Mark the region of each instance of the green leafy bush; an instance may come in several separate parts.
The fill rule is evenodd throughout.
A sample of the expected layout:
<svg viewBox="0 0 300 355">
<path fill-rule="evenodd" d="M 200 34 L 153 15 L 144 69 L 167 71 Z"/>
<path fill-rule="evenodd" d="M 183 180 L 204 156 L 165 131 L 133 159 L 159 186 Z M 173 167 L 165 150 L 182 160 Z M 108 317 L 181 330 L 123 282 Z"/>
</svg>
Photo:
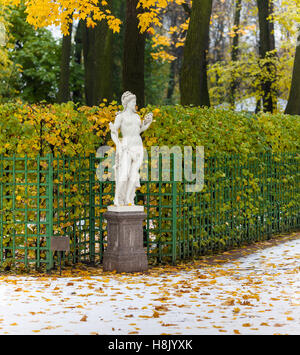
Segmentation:
<svg viewBox="0 0 300 355">
<path fill-rule="evenodd" d="M 154 121 L 150 129 L 144 133 L 144 146 L 205 146 L 205 188 L 199 193 L 186 193 L 184 183 L 145 181 L 139 191 L 139 201 L 147 206 L 148 218 L 145 228 L 149 254 L 161 260 L 180 259 L 259 240 L 277 232 L 300 227 L 300 175 L 299 170 L 300 152 L 300 116 L 238 113 L 226 110 L 175 106 L 154 107 L 150 106 L 140 112 L 142 117 L 149 111 L 154 111 Z M 102 104 L 98 107 L 78 107 L 72 103 L 57 105 L 30 105 L 20 102 L 0 105 L 0 180 L 1 184 L 0 215 L 1 248 L 0 263 L 6 260 L 18 261 L 26 266 L 33 262 L 40 267 L 42 263 L 49 263 L 49 251 L 46 237 L 54 234 L 71 236 L 71 249 L 70 258 L 73 262 L 90 260 L 93 255 L 101 258 L 106 235 L 106 227 L 102 216 L 106 206 L 112 203 L 113 183 L 99 183 L 94 174 L 98 160 L 90 156 L 102 145 L 113 145 L 110 137 L 109 124 L 121 108 L 116 103 Z M 95 242 L 90 240 L 90 231 L 96 231 Z M 51 229 L 48 222 L 51 211 L 53 224 Z M 51 180 L 53 189 L 49 190 Z M 93 212 L 96 218 L 90 218 Z M 49 153 L 54 155 L 53 161 Z"/>
<path fill-rule="evenodd" d="M 236 112 L 228 110 L 208 108 L 188 108 L 177 105 L 175 106 L 165 106 L 158 109 L 152 107 L 147 109 L 156 111 L 155 121 L 151 129 L 145 132 L 145 137 L 158 137 L 157 145 L 165 145 L 174 146 L 174 145 L 195 147 L 201 145 L 205 147 L 206 155 L 211 156 L 217 153 L 238 153 L 242 154 L 261 153 L 271 151 L 276 152 L 295 151 L 299 151 L 300 147 L 300 117 L 281 114 L 271 114 L 263 113 L 256 115 L 252 115 L 248 113 Z"/>
</svg>

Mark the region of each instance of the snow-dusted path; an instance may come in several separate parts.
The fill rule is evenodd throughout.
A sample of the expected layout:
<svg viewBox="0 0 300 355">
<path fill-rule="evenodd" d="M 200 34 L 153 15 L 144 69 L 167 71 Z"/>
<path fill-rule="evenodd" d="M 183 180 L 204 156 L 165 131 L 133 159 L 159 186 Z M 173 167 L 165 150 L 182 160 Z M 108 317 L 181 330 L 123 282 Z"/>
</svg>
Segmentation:
<svg viewBox="0 0 300 355">
<path fill-rule="evenodd" d="M 0 334 L 160 334 L 300 334 L 300 238 L 262 250 L 231 263 L 209 266 L 201 266 L 179 270 L 174 268 L 164 269 L 155 269 L 148 275 L 129 275 L 105 274 L 100 271 L 94 276 L 82 273 L 77 277 L 48 277 L 0 276 Z"/>
</svg>

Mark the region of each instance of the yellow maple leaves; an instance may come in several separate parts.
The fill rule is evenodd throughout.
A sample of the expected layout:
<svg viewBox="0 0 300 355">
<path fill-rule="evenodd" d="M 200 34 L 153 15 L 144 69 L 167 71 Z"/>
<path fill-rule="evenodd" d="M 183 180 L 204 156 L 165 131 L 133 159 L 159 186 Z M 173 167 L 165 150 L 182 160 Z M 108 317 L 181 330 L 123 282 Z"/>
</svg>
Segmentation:
<svg viewBox="0 0 300 355">
<path fill-rule="evenodd" d="M 95 26 L 97 21 L 106 20 L 110 29 L 114 32 L 119 32 L 120 30 L 121 20 L 114 16 L 109 9 L 110 3 L 106 1 L 90 0 L 62 0 L 58 1 L 44 0 L 29 0 L 25 3 L 26 5 L 27 21 L 36 28 L 40 27 L 44 27 L 52 25 L 60 25 L 63 34 L 68 34 L 69 23 L 73 21 L 73 19 L 78 20 L 82 19 L 87 21 L 87 25 L 91 27 Z M 20 0 L 6 0 L 6 3 L 18 6 L 20 4 Z"/>
<path fill-rule="evenodd" d="M 120 19 L 113 15 L 110 9 L 111 5 L 111 1 L 85 0 L 61 0 L 57 1 L 45 0 L 27 0 L 25 3 L 28 22 L 37 28 L 52 25 L 60 25 L 63 34 L 68 34 L 68 24 L 73 21 L 72 18 L 76 20 L 85 19 L 87 20 L 87 25 L 93 27 L 96 25 L 96 21 L 106 20 L 110 29 L 114 32 L 119 32 L 122 21 Z M 175 3 L 180 5 L 185 1 L 181 0 L 140 0 L 138 4 L 138 8 L 142 7 L 144 9 L 143 13 L 139 15 L 141 33 L 145 31 L 152 25 L 161 26 L 160 12 L 171 3 Z M 1 4 L 20 6 L 21 0 L 2 0 Z"/>
<path fill-rule="evenodd" d="M 106 21 L 109 27 L 114 33 L 118 33 L 123 22 L 111 12 L 111 1 L 99 0 L 61 0 L 57 1 L 45 0 L 28 0 L 24 3 L 26 4 L 27 22 L 36 28 L 45 27 L 52 25 L 60 26 L 61 32 L 65 35 L 69 34 L 69 24 L 76 20 L 85 20 L 88 27 L 95 27 L 98 21 Z M 147 32 L 153 35 L 157 32 L 157 29 L 162 27 L 162 15 L 164 10 L 170 4 L 182 5 L 185 1 L 183 0 L 140 0 L 138 4 L 138 8 L 143 8 L 143 11 L 138 15 L 139 23 L 139 28 L 141 33 Z M 167 51 L 171 44 L 170 35 L 175 32 L 187 31 L 189 18 L 186 22 L 176 27 L 171 28 L 169 32 L 165 35 L 156 35 L 153 40 L 153 48 L 160 47 L 160 50 L 151 55 L 155 60 L 159 60 L 170 62 L 177 59 Z M 19 6 L 22 0 L 2 0 L 0 4 L 12 5 Z M 178 43 L 173 44 L 177 47 L 184 45 L 184 38 L 181 38 Z"/>
</svg>

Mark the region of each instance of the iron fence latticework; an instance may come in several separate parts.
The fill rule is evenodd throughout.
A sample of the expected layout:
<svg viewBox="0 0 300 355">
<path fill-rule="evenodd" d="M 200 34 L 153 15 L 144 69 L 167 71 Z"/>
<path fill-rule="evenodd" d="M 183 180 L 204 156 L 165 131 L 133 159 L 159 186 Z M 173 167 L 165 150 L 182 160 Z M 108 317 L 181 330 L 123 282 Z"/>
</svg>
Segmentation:
<svg viewBox="0 0 300 355">
<path fill-rule="evenodd" d="M 155 261 L 174 263 L 179 260 L 191 258 L 211 252 L 229 249 L 240 245 L 267 239 L 272 235 L 300 229 L 300 152 L 271 153 L 244 155 L 226 154 L 205 158 L 204 171 L 204 188 L 198 192 L 187 192 L 188 181 L 175 181 L 175 158 L 171 154 L 166 179 L 161 156 L 158 161 L 158 178 L 153 180 L 148 176 L 142 178 L 142 186 L 137 192 L 136 203 L 144 205 L 147 216 L 144 226 L 144 241 L 149 258 Z M 63 256 L 64 263 L 101 263 L 107 240 L 106 222 L 102 215 L 113 201 L 114 181 L 98 181 L 96 172 L 101 160 L 93 155 L 87 156 L 54 156 L 50 154 L 45 157 L 14 157 L 0 156 L 0 263 L 2 267 L 20 266 L 52 269 L 58 257 L 51 252 L 50 243 L 52 235 L 70 236 L 70 251 Z"/>
</svg>

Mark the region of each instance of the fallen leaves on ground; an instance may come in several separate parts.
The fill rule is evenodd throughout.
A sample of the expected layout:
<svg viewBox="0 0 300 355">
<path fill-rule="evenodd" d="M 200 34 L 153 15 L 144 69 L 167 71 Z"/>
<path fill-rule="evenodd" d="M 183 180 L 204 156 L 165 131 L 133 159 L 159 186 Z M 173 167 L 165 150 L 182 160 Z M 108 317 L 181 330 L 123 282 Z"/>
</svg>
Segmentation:
<svg viewBox="0 0 300 355">
<path fill-rule="evenodd" d="M 76 334 L 162 334 L 166 331 L 170 334 L 217 334 L 224 333 L 239 334 L 276 333 L 279 327 L 281 332 L 292 334 L 297 331 L 297 321 L 300 317 L 299 268 L 300 233 L 282 237 L 281 242 L 264 242 L 251 246 L 214 256 L 209 256 L 186 263 L 181 263 L 175 266 L 154 266 L 146 273 L 120 274 L 103 272 L 101 268 L 92 268 L 81 265 L 63 270 L 62 277 L 53 272 L 50 276 L 35 273 L 27 276 L 5 275 L 0 276 L 0 334 L 32 333 L 43 334 L 65 333 Z"/>
</svg>

